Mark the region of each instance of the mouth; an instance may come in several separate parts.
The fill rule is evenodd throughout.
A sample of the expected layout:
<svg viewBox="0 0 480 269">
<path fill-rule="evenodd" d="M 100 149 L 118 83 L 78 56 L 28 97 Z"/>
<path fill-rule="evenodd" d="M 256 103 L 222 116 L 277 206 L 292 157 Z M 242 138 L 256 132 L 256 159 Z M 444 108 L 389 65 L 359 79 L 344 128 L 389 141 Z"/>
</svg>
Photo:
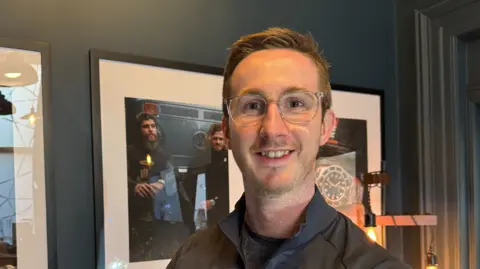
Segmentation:
<svg viewBox="0 0 480 269">
<path fill-rule="evenodd" d="M 294 151 L 295 150 L 265 150 L 267 151 L 262 151 L 255 153 L 258 155 L 265 158 L 270 159 L 283 159 L 291 155 Z"/>
</svg>

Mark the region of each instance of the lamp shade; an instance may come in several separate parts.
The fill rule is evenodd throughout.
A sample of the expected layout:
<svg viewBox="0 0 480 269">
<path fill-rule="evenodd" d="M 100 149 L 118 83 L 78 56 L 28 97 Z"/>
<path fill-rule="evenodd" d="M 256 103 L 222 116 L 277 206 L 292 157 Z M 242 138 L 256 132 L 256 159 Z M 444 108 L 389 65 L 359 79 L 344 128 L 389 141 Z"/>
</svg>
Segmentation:
<svg viewBox="0 0 480 269">
<path fill-rule="evenodd" d="M 15 87 L 31 85 L 38 82 L 38 75 L 36 70 L 29 64 L 24 61 L 24 58 L 21 53 L 13 52 L 8 53 L 3 61 L 0 61 L 0 86 L 7 87 Z"/>
</svg>

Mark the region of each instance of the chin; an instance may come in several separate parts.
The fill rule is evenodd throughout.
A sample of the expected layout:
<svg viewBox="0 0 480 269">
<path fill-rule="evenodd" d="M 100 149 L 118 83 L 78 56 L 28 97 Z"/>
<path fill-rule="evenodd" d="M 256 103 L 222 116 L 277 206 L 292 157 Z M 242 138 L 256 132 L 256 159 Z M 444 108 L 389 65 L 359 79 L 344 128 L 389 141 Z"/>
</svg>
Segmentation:
<svg viewBox="0 0 480 269">
<path fill-rule="evenodd" d="M 255 177 L 257 182 L 257 187 L 265 193 L 276 194 L 282 194 L 289 191 L 293 189 L 296 184 L 295 179 L 294 181 L 295 176 L 291 175 L 279 175 L 274 172 L 272 173 L 258 175 Z"/>
</svg>

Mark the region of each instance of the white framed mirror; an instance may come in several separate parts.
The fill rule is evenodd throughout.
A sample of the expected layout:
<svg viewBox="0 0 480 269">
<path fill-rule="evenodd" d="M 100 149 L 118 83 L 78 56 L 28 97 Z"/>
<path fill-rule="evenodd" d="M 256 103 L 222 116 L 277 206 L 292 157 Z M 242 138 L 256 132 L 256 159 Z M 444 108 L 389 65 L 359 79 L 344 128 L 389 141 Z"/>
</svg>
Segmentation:
<svg viewBox="0 0 480 269">
<path fill-rule="evenodd" d="M 54 243 L 48 244 L 49 240 L 54 240 L 53 215 L 53 195 L 49 187 L 53 186 L 50 151 L 49 132 L 50 128 L 49 77 L 49 48 L 47 44 L 41 43 L 21 41 L 0 38 L 0 219 L 0 268 L 13 268 L 26 269 L 30 268 L 43 269 L 49 268 L 49 264 L 55 261 Z"/>
</svg>

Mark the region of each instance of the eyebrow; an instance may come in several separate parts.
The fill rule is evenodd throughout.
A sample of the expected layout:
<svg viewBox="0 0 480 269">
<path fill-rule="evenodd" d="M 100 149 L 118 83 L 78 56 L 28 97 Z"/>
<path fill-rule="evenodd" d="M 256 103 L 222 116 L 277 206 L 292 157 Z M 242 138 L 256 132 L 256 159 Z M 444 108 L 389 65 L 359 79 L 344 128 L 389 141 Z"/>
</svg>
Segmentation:
<svg viewBox="0 0 480 269">
<path fill-rule="evenodd" d="M 256 88 L 251 88 L 243 90 L 242 90 L 238 96 L 246 95 L 248 94 L 253 95 L 257 95 L 264 96 L 264 92 L 266 92 L 260 89 Z M 293 86 L 286 88 L 281 94 L 281 95 L 285 94 L 299 91 L 303 91 L 307 90 L 306 88 L 294 86 Z"/>
</svg>

